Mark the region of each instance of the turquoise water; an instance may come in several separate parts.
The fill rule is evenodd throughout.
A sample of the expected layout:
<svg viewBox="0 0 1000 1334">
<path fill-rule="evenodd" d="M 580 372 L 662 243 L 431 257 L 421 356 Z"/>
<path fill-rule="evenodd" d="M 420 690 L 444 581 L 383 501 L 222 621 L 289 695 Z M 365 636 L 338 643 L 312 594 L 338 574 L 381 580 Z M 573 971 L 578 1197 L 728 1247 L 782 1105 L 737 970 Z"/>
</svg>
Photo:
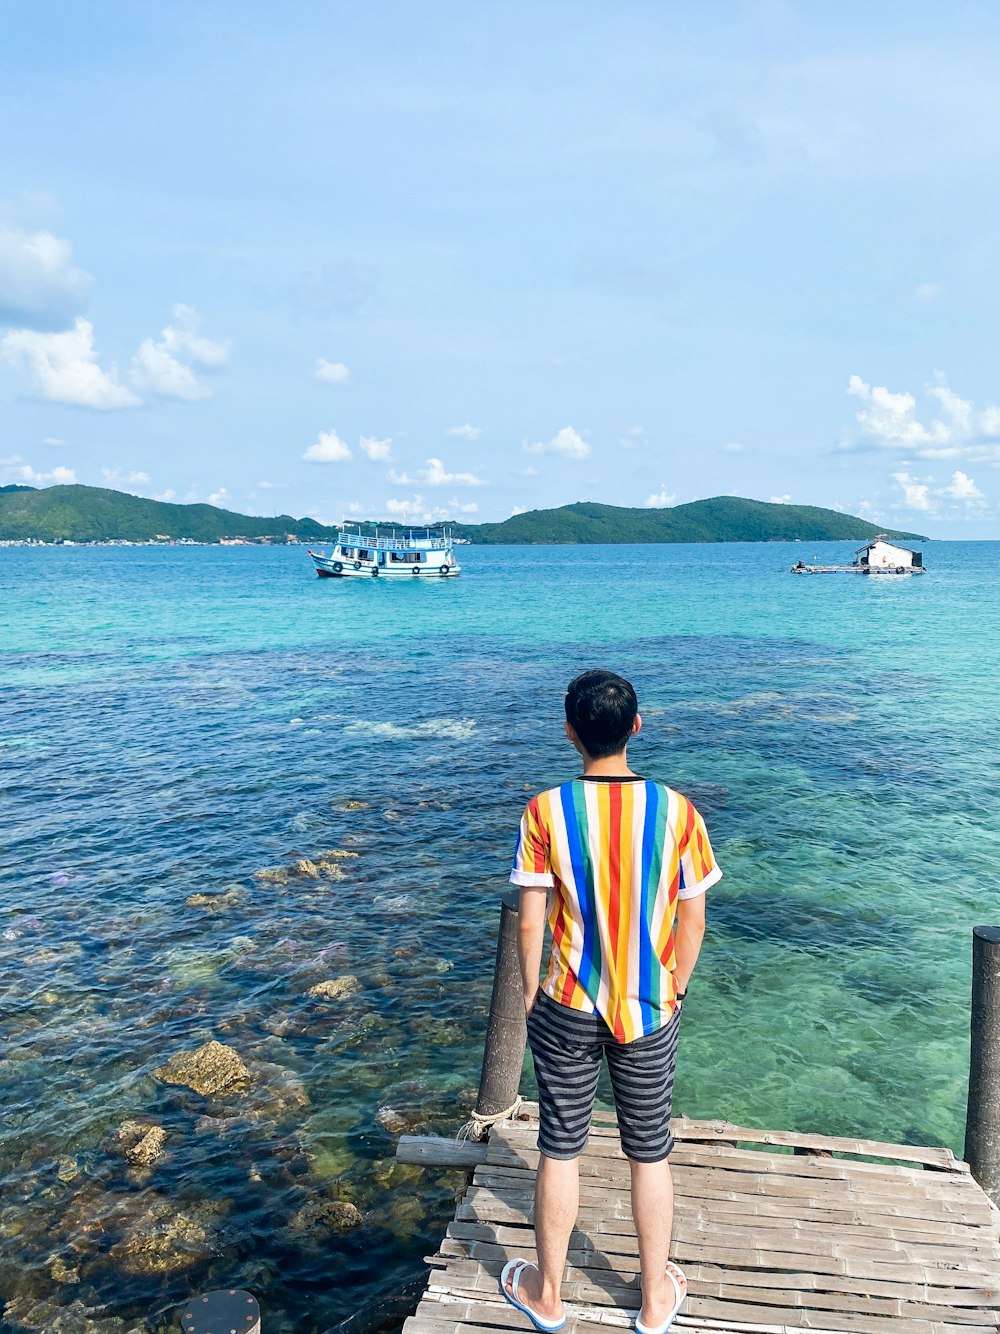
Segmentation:
<svg viewBox="0 0 1000 1334">
<path fill-rule="evenodd" d="M 0 737 L 3 849 L 0 868 L 0 1175 L 0 1285 L 7 1329 L 167 1330 L 176 1303 L 209 1286 L 249 1285 L 261 1299 L 271 1331 L 323 1331 L 432 1249 L 452 1209 L 457 1178 L 393 1166 L 394 1140 L 403 1126 L 451 1133 L 465 1117 L 477 1080 L 495 925 L 517 818 L 526 795 L 576 771 L 559 721 L 564 683 L 586 665 L 612 665 L 635 680 L 646 724 L 631 761 L 689 793 L 705 815 L 726 878 L 711 893 L 709 938 L 689 997 L 675 1106 L 691 1115 L 962 1147 L 971 925 L 998 918 L 1000 747 L 1000 544 L 932 543 L 924 554 L 932 573 L 922 579 L 795 578 L 786 571 L 801 556 L 844 560 L 845 545 L 465 549 L 461 580 L 424 585 L 316 580 L 301 549 L 10 549 L 0 552 Z M 251 1090 L 215 1100 L 155 1079 L 157 1066 L 213 1037 L 237 1050 L 252 1072 Z M 126 1118 L 163 1127 L 165 1153 L 149 1169 L 128 1166 L 114 1137 Z M 254 875 L 337 849 L 328 877 Z M 328 1201 L 357 1206 L 348 1231 L 331 1228 Z M 307 994 L 318 981 L 354 978 L 334 1001 Z"/>
</svg>

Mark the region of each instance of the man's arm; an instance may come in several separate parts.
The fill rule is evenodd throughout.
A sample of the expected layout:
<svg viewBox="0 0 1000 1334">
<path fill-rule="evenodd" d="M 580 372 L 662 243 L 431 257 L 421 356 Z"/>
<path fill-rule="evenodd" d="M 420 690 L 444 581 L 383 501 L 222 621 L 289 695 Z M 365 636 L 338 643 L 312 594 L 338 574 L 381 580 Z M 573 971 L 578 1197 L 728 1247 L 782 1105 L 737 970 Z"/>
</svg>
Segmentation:
<svg viewBox="0 0 1000 1334">
<path fill-rule="evenodd" d="M 526 1014 L 531 1011 L 537 996 L 544 939 L 548 887 L 521 886 L 520 891 L 518 926 L 518 950 Z"/>
<path fill-rule="evenodd" d="M 677 990 L 682 993 L 686 991 L 700 952 L 706 928 L 706 895 L 702 893 L 694 897 L 678 900 L 675 928 L 675 949 L 676 965 L 674 977 Z"/>
</svg>

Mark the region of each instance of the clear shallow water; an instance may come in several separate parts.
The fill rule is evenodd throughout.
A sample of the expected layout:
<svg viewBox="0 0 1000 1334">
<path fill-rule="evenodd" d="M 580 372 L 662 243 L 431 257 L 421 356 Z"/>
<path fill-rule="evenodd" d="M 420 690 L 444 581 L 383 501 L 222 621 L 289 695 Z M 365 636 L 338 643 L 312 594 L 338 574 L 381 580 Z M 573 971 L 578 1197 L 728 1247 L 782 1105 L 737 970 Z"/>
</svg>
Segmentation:
<svg viewBox="0 0 1000 1334">
<path fill-rule="evenodd" d="M 675 1105 L 685 1112 L 777 1126 L 961 1145 L 965 1093 L 970 926 L 998 918 L 1000 754 L 1000 544 L 929 544 L 925 579 L 792 578 L 786 570 L 801 555 L 844 559 L 844 545 L 465 549 L 463 579 L 438 585 L 319 581 L 296 549 L 11 549 L 0 552 L 0 838 L 0 1029 L 0 1292 L 9 1302 L 5 1329 L 168 1327 L 175 1304 L 203 1287 L 243 1283 L 261 1296 L 270 1330 L 323 1331 L 433 1247 L 452 1209 L 456 1179 L 393 1166 L 394 1137 L 404 1123 L 449 1134 L 464 1119 L 477 1079 L 496 919 L 517 817 L 527 794 L 576 770 L 560 733 L 561 688 L 584 665 L 614 665 L 636 681 L 646 724 L 632 763 L 690 793 L 705 814 L 726 877 L 712 893 L 709 935 L 688 1008 Z M 153 1078 L 167 1058 L 214 1037 L 236 1048 L 257 1078 L 251 1093 L 215 1102 Z M 125 1118 L 155 1121 L 167 1131 L 166 1154 L 146 1175 L 127 1168 L 112 1139 Z M 259 881 L 253 873 L 336 848 L 359 855 L 339 861 L 344 880 Z M 308 1210 L 331 1197 L 359 1207 L 361 1226 L 335 1234 Z M 316 981 L 351 976 L 358 986 L 336 1002 L 307 995 Z M 214 907 L 188 904 L 194 894 L 222 895 Z M 166 1238 L 145 1252 L 136 1238 Z"/>
</svg>

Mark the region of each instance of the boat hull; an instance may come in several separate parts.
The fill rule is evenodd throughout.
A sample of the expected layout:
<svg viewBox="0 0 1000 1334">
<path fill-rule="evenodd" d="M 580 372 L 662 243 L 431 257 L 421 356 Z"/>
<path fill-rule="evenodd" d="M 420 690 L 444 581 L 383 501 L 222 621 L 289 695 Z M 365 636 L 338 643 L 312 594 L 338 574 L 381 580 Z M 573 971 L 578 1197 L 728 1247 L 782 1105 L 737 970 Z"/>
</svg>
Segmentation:
<svg viewBox="0 0 1000 1334">
<path fill-rule="evenodd" d="M 319 578 L 338 578 L 387 579 L 395 581 L 431 581 L 458 577 L 461 567 L 452 561 L 437 564 L 390 566 L 382 566 L 372 561 L 358 562 L 334 560 L 309 551 Z"/>
</svg>

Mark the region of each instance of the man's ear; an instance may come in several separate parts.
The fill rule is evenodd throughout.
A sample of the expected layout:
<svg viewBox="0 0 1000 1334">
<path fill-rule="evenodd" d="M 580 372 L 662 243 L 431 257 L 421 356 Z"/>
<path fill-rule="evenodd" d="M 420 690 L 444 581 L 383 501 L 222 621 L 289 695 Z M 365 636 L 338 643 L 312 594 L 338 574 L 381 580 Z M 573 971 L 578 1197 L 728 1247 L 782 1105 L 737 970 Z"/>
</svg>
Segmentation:
<svg viewBox="0 0 1000 1334">
<path fill-rule="evenodd" d="M 641 715 L 637 713 L 634 720 L 631 730 L 631 735 L 633 736 L 638 735 L 642 728 L 642 720 Z"/>
<path fill-rule="evenodd" d="M 571 745 L 582 755 L 584 754 L 584 749 L 574 728 L 568 721 L 564 722 L 565 733 Z"/>
</svg>

